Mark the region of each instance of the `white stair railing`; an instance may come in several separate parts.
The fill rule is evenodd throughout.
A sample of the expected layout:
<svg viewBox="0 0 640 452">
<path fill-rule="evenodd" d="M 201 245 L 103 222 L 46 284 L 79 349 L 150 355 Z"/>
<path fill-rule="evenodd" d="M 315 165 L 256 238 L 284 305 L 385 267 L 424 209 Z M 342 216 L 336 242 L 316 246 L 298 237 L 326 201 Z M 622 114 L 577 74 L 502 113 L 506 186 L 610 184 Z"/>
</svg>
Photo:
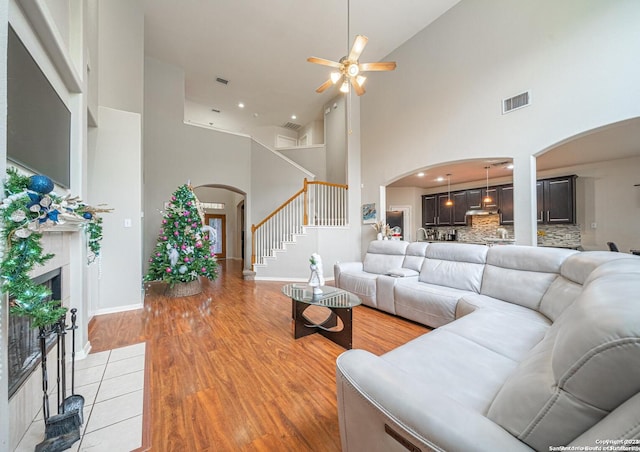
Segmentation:
<svg viewBox="0 0 640 452">
<path fill-rule="evenodd" d="M 335 184 L 317 181 L 308 181 L 304 178 L 304 187 L 258 224 L 252 226 L 252 264 L 265 264 L 265 258 L 274 256 L 275 250 L 282 250 L 284 243 L 293 241 L 295 236 L 303 233 L 305 226 L 321 226 L 326 227 L 345 226 L 347 222 L 347 185 Z"/>
</svg>

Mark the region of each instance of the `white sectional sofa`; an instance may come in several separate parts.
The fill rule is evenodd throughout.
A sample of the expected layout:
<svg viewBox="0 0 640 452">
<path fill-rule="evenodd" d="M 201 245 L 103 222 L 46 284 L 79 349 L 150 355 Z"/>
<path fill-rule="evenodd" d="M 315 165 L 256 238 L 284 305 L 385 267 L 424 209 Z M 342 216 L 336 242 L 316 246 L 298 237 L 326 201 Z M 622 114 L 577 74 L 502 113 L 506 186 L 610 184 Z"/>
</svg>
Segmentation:
<svg viewBox="0 0 640 452">
<path fill-rule="evenodd" d="M 589 446 L 626 445 L 640 447 L 640 257 L 612 252 L 580 252 L 562 249 L 513 246 L 490 247 L 453 243 L 411 243 L 395 241 L 372 241 L 363 262 L 335 264 L 335 285 L 359 294 L 364 304 L 438 328 L 381 356 L 354 349 L 341 354 L 337 361 L 338 410 L 343 451 L 445 450 L 450 451 L 479 451 L 551 450 L 556 446 Z"/>
</svg>

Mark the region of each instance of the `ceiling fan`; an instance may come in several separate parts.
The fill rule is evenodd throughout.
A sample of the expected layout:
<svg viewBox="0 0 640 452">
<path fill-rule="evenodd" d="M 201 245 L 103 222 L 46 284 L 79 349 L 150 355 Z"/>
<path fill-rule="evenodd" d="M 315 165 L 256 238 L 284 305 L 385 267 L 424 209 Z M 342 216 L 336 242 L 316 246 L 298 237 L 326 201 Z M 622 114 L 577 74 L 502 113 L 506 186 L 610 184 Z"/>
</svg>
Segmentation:
<svg viewBox="0 0 640 452">
<path fill-rule="evenodd" d="M 316 92 L 321 93 L 334 84 L 341 82 L 340 92 L 347 93 L 349 90 L 349 85 L 353 86 L 356 93 L 359 97 L 366 92 L 363 85 L 366 80 L 362 73 L 366 71 L 390 71 L 396 69 L 396 62 L 390 62 L 360 63 L 358 60 L 368 41 L 368 37 L 361 35 L 357 35 L 348 56 L 342 58 L 337 62 L 321 58 L 313 57 L 309 57 L 306 61 L 335 68 L 337 71 L 332 72 L 328 80 L 315 90 Z"/>
</svg>

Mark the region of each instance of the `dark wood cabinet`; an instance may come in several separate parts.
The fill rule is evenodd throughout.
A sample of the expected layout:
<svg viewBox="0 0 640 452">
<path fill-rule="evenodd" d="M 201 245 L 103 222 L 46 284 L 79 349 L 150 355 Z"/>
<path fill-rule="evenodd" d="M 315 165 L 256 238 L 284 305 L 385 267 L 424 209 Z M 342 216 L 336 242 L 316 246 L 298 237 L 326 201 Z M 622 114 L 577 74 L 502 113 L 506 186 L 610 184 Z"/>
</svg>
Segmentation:
<svg viewBox="0 0 640 452">
<path fill-rule="evenodd" d="M 454 204 L 452 208 L 452 225 L 466 225 L 467 223 L 466 213 L 469 208 L 467 201 L 467 191 L 461 191 L 452 193 L 452 200 Z"/>
<path fill-rule="evenodd" d="M 538 222 L 545 224 L 571 224 L 575 223 L 575 182 L 576 176 L 568 176 L 564 177 L 540 180 L 537 185 L 538 215 Z"/>
<path fill-rule="evenodd" d="M 466 190 L 466 194 L 467 208 L 470 210 L 475 210 L 482 209 L 482 201 L 483 197 L 482 192 L 483 190 L 479 188 L 473 189 Z"/>
<path fill-rule="evenodd" d="M 499 207 L 499 202 L 498 191 L 497 187 L 489 187 L 488 189 L 486 188 L 482 189 L 482 201 L 483 199 L 482 205 L 484 209 L 491 210 L 497 210 Z M 484 200 L 488 196 L 492 200 L 489 202 L 485 203 Z"/>
<path fill-rule="evenodd" d="M 500 224 L 507 225 L 514 224 L 514 218 L 513 185 L 498 186 L 499 207 L 500 217 Z"/>
<path fill-rule="evenodd" d="M 438 212 L 437 195 L 422 195 L 422 212 L 423 226 L 437 226 L 437 214 Z"/>
<path fill-rule="evenodd" d="M 500 224 L 509 225 L 514 224 L 514 188 L 511 184 L 481 188 L 477 188 L 452 192 L 451 197 L 454 206 L 447 206 L 448 193 L 441 193 L 422 196 L 422 210 L 423 226 L 467 225 L 466 211 L 484 209 L 500 211 Z M 538 180 L 536 186 L 537 196 L 538 224 L 558 224 L 575 223 L 575 183 L 576 175 Z M 487 195 L 491 198 L 491 202 L 486 203 L 482 202 Z"/>
<path fill-rule="evenodd" d="M 437 225 L 451 225 L 452 221 L 452 206 L 447 206 L 446 204 L 449 198 L 448 193 L 438 194 L 438 206 Z"/>
</svg>

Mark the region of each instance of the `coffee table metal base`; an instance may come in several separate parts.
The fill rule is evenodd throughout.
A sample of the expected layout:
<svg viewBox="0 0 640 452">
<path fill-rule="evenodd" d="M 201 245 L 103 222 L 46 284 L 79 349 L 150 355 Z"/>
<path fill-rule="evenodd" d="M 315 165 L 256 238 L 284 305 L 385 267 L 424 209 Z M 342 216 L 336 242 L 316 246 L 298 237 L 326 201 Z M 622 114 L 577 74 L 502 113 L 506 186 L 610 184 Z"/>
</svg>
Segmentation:
<svg viewBox="0 0 640 452">
<path fill-rule="evenodd" d="M 294 338 L 296 339 L 307 336 L 311 334 L 318 333 L 346 349 L 352 349 L 352 308 L 348 307 L 323 307 L 331 312 L 326 319 L 320 323 L 316 323 L 304 315 L 304 311 L 313 305 L 292 299 L 292 314 L 294 325 Z M 338 329 L 341 323 L 342 328 Z"/>
</svg>

